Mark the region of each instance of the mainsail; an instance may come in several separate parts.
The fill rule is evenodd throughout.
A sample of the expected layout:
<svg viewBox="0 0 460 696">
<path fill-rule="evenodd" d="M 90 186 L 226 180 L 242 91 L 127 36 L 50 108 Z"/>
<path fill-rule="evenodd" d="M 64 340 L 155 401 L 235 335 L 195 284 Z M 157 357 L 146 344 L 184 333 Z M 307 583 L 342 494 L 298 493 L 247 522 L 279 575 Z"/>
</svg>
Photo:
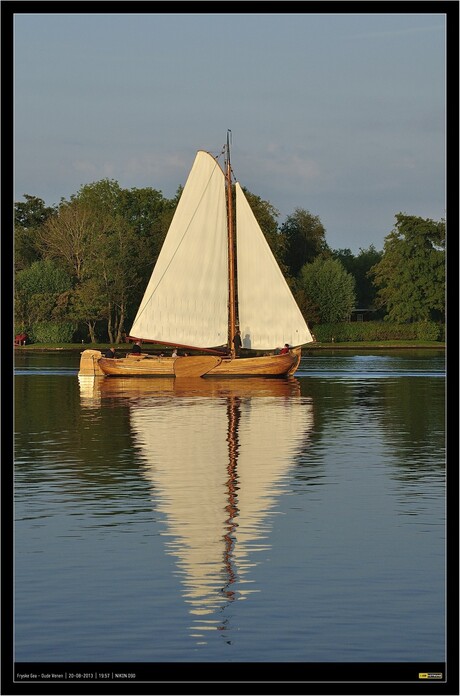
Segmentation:
<svg viewBox="0 0 460 696">
<path fill-rule="evenodd" d="M 228 228 L 226 198 L 226 178 L 215 158 L 207 152 L 198 151 L 175 214 L 131 330 L 130 336 L 156 342 L 201 348 L 209 348 L 226 345 L 229 334 L 229 309 Z M 269 351 L 288 342 L 292 346 L 300 346 L 313 340 L 307 325 L 249 205 L 240 185 L 236 183 L 236 275 L 238 287 L 238 317 L 244 348 Z"/>
<path fill-rule="evenodd" d="M 228 284 L 227 253 L 227 228 L 225 182 L 222 170 L 214 158 L 207 153 L 199 150 L 181 196 L 178 206 L 130 332 L 132 336 L 146 340 L 203 348 L 227 344 Z"/>
</svg>

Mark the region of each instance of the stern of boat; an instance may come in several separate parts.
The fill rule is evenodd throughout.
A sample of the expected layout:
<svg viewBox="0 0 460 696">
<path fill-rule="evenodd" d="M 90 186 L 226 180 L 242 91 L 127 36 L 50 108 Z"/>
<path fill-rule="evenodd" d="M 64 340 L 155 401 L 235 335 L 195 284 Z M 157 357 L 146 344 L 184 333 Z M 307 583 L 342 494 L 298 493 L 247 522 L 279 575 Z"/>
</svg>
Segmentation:
<svg viewBox="0 0 460 696">
<path fill-rule="evenodd" d="M 81 352 L 80 365 L 78 376 L 105 376 L 105 373 L 101 369 L 98 362 L 102 355 L 101 351 L 97 350 L 88 349 Z"/>
</svg>

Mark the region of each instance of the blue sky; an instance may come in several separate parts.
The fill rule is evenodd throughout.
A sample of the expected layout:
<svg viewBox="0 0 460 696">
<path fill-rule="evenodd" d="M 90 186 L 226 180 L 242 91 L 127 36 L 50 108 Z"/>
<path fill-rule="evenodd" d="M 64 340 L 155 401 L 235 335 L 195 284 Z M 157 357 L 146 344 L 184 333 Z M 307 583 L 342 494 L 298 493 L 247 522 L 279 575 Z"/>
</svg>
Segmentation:
<svg viewBox="0 0 460 696">
<path fill-rule="evenodd" d="M 379 251 L 399 212 L 440 220 L 445 217 L 446 17 L 441 13 L 271 13 L 144 13 L 85 13 L 75 14 L 16 13 L 14 24 L 14 135 L 15 201 L 23 200 L 23 194 L 38 196 L 51 206 L 77 193 L 81 186 L 109 177 L 125 188 L 153 187 L 169 198 L 184 184 L 198 149 L 218 154 L 226 140 L 227 128 L 232 130 L 232 167 L 240 183 L 280 211 L 279 224 L 300 207 L 319 217 L 325 228 L 327 243 L 333 248 L 367 249 L 372 243 Z"/>
</svg>

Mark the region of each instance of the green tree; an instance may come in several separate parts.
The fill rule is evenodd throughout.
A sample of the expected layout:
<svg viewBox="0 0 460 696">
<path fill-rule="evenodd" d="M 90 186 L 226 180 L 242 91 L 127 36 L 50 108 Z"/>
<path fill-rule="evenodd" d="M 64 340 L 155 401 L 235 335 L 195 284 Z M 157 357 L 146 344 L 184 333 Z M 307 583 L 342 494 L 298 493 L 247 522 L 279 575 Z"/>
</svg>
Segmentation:
<svg viewBox="0 0 460 696">
<path fill-rule="evenodd" d="M 150 276 L 164 238 L 163 223 L 165 212 L 170 210 L 161 193 L 150 189 L 134 189 L 130 191 L 120 188 L 116 182 L 105 180 L 83 187 L 75 199 L 91 209 L 93 218 L 98 221 L 99 233 L 96 237 L 97 254 L 93 256 L 93 260 L 84 280 L 89 283 L 92 290 L 98 283 L 100 297 L 105 299 L 105 307 L 97 312 L 97 316 L 105 321 L 106 330 L 110 342 L 120 342 L 126 323 L 131 317 Z M 78 300 L 81 308 L 83 298 L 90 299 L 91 293 L 82 289 Z M 91 337 L 95 334 L 86 320 Z"/>
<path fill-rule="evenodd" d="M 56 215 L 46 221 L 39 233 L 40 242 L 43 253 L 64 265 L 73 278 L 74 292 L 72 304 L 72 313 L 74 318 L 86 323 L 92 341 L 96 340 L 96 322 L 104 322 L 106 332 L 111 342 L 120 341 L 132 297 L 143 277 L 142 272 L 148 261 L 147 245 L 145 240 L 123 216 L 123 192 L 115 182 L 105 180 L 96 184 L 83 187 L 78 195 L 72 197 L 70 201 L 62 201 Z M 148 264 L 150 273 L 153 264 Z"/>
<path fill-rule="evenodd" d="M 50 217 L 55 214 L 55 208 L 47 207 L 42 199 L 24 193 L 25 202 L 16 202 L 14 208 L 14 261 L 15 271 L 23 270 L 28 267 L 35 261 L 39 260 L 41 256 L 37 243 L 37 231 L 46 221 Z"/>
<path fill-rule="evenodd" d="M 121 204 L 121 198 L 122 190 L 117 181 L 105 178 L 99 181 L 88 184 L 82 186 L 77 193 L 71 196 L 70 201 L 74 202 L 78 201 L 79 203 L 90 210 L 97 209 L 101 215 L 118 214 Z"/>
<path fill-rule="evenodd" d="M 82 186 L 78 193 L 71 198 L 104 216 L 121 217 L 144 241 L 144 255 L 157 257 L 166 233 L 163 222 L 164 217 L 171 219 L 181 193 L 171 200 L 165 199 L 160 191 L 150 188 L 144 188 L 122 189 L 116 181 L 107 179 L 103 180 Z"/>
<path fill-rule="evenodd" d="M 300 270 L 304 265 L 312 262 L 320 254 L 327 255 L 330 251 L 325 238 L 325 229 L 318 216 L 314 216 L 309 212 L 300 208 L 296 208 L 295 213 L 289 216 L 280 228 L 280 232 L 283 238 L 284 254 L 284 261 L 290 275 L 295 277 L 299 274 Z"/>
<path fill-rule="evenodd" d="M 94 216 L 94 211 L 87 205 L 83 204 L 76 199 L 70 202 L 62 201 L 58 209 L 57 214 L 47 220 L 37 233 L 42 253 L 49 258 L 57 259 L 67 267 L 68 271 L 78 282 L 82 280 L 85 272 L 85 265 L 89 263 L 96 252 L 94 243 L 99 234 L 102 233 L 99 216 Z"/>
<path fill-rule="evenodd" d="M 358 307 L 368 309 L 374 308 L 376 301 L 376 289 L 371 279 L 368 274 L 370 269 L 381 260 L 383 253 L 376 250 L 372 244 L 366 249 L 360 248 L 357 256 L 353 255 L 350 249 L 341 249 L 332 251 L 332 257 L 340 260 L 346 271 L 354 276 L 355 282 L 356 301 Z"/>
<path fill-rule="evenodd" d="M 109 341 L 119 343 L 127 321 L 131 298 L 141 283 L 145 249 L 141 239 L 122 217 L 113 218 L 111 227 L 100 241 L 98 257 L 94 264 L 91 279 L 98 278 L 101 285 L 101 292 L 107 301 L 105 312 Z"/>
<path fill-rule="evenodd" d="M 134 188 L 129 190 L 125 189 L 121 190 L 120 205 L 120 212 L 124 219 L 129 223 L 139 236 L 147 239 L 162 233 L 161 218 L 165 211 L 174 211 L 177 206 L 178 200 L 174 199 L 170 200 L 164 198 L 161 192 L 151 188 Z"/>
<path fill-rule="evenodd" d="M 71 301 L 70 316 L 79 323 L 86 325 L 91 342 L 96 344 L 97 340 L 96 329 L 97 323 L 105 319 L 108 302 L 106 296 L 101 293 L 101 284 L 99 279 L 94 277 L 80 283 L 72 294 Z"/>
<path fill-rule="evenodd" d="M 92 279 L 92 287 L 97 277 L 101 284 L 100 291 L 107 299 L 106 321 L 109 340 L 115 342 L 124 330 L 124 323 L 132 321 L 157 259 L 181 193 L 181 188 L 172 200 L 165 199 L 160 191 L 149 188 L 122 189 L 116 181 L 105 179 L 82 187 L 71 200 L 89 209 L 93 220 L 98 220 L 99 229 L 103 231 L 103 235 L 96 235 L 97 254 L 92 262 L 90 272 L 84 277 Z"/>
<path fill-rule="evenodd" d="M 42 199 L 24 193 L 25 202 L 15 202 L 14 224 L 17 225 L 28 230 L 39 227 L 51 216 L 57 211 L 54 207 L 47 207 Z"/>
<path fill-rule="evenodd" d="M 445 302 L 445 220 L 437 221 L 399 213 L 396 217 L 396 224 L 391 233 L 385 238 L 383 255 L 380 261 L 370 269 L 369 274 L 378 289 L 377 296 L 378 305 L 386 309 L 385 320 L 398 322 L 439 321 L 444 320 Z"/>
<path fill-rule="evenodd" d="M 322 323 L 334 323 L 348 320 L 351 312 L 355 305 L 355 282 L 353 276 L 345 270 L 341 262 L 337 259 L 317 257 L 312 263 L 305 264 L 301 270 L 299 283 L 312 306 L 317 308 L 318 320 Z"/>
<path fill-rule="evenodd" d="M 33 262 L 31 266 L 18 272 L 16 276 L 15 289 L 15 322 L 31 329 L 38 322 L 52 319 L 58 321 L 66 317 L 66 310 L 72 285 L 71 276 L 55 262 L 48 259 Z"/>
</svg>

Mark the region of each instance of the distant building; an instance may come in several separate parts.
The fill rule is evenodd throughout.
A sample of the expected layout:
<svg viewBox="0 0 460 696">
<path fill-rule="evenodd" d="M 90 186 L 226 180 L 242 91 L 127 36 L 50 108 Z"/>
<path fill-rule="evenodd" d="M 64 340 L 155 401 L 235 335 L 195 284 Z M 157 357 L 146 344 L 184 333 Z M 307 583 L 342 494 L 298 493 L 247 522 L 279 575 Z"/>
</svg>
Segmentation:
<svg viewBox="0 0 460 696">
<path fill-rule="evenodd" d="M 351 311 L 350 321 L 354 322 L 354 321 L 358 322 L 369 321 L 373 319 L 376 313 L 375 309 L 356 308 Z"/>
</svg>

